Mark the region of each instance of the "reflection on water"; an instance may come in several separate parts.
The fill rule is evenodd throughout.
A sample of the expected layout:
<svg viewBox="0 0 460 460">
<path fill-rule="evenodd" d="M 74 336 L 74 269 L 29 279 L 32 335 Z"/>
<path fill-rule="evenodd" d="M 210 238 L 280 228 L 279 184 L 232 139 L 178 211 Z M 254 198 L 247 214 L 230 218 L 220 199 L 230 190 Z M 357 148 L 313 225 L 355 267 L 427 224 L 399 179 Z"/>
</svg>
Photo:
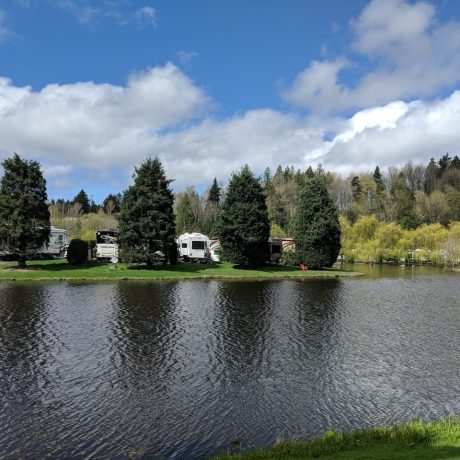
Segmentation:
<svg viewBox="0 0 460 460">
<path fill-rule="evenodd" d="M 361 279 L 248 281 L 119 282 L 115 283 L 0 284 L 0 457 L 96 457 L 127 458 L 131 451 L 143 452 L 146 458 L 159 455 L 169 458 L 195 458 L 230 447 L 236 443 L 263 445 L 271 444 L 277 436 L 312 438 L 330 427 L 349 429 L 406 420 L 420 416 L 432 419 L 460 411 L 460 341 L 458 331 L 460 327 L 459 277 L 426 268 L 418 273 L 401 267 L 388 267 L 389 277 L 379 277 L 367 267 L 369 275 Z"/>
</svg>

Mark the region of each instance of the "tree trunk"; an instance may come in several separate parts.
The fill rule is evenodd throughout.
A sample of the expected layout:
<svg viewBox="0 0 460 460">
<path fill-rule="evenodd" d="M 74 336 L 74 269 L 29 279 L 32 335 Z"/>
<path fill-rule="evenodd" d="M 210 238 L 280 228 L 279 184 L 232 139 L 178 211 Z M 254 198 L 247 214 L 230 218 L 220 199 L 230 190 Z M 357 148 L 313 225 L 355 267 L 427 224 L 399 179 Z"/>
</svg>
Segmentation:
<svg viewBox="0 0 460 460">
<path fill-rule="evenodd" d="M 24 254 L 20 254 L 18 258 L 18 268 L 23 269 L 27 268 L 26 260 L 26 256 Z"/>
</svg>

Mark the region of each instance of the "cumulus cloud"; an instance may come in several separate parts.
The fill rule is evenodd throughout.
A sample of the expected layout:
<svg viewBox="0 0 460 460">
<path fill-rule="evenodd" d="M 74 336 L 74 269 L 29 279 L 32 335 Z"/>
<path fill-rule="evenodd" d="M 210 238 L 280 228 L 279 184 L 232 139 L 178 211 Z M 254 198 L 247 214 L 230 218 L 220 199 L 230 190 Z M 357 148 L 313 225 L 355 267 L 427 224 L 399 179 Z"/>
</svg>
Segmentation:
<svg viewBox="0 0 460 460">
<path fill-rule="evenodd" d="M 121 190 L 129 184 L 133 167 L 150 155 L 159 155 L 166 167 L 168 176 L 175 179 L 174 187 L 179 190 L 186 186 L 208 183 L 215 177 L 224 180 L 246 163 L 259 175 L 268 166 L 274 169 L 278 164 L 291 165 L 302 169 L 322 163 L 327 169 L 345 173 L 358 169 L 370 169 L 400 164 L 409 160 L 426 163 L 431 156 L 437 156 L 448 151 L 455 154 L 460 142 L 460 92 L 456 91 L 444 99 L 429 102 L 420 100 L 409 102 L 397 101 L 359 111 L 350 117 L 301 116 L 265 108 L 250 110 L 222 120 L 215 119 L 209 110 L 213 103 L 206 94 L 176 66 L 169 64 L 130 75 L 125 86 L 85 82 L 63 85 L 51 84 L 36 92 L 30 87 L 17 87 L 8 79 L 0 78 L 0 157 L 4 158 L 15 151 L 28 158 L 37 159 L 43 165 L 46 176 L 55 187 L 79 187 L 71 181 L 85 174 L 87 183 L 116 185 Z"/>
<path fill-rule="evenodd" d="M 313 110 L 325 112 L 383 104 L 393 100 L 415 98 L 435 95 L 440 89 L 453 88 L 460 80 L 460 23 L 453 21 L 446 23 L 437 22 L 435 9 L 432 5 L 424 2 L 410 3 L 404 0 L 373 0 L 364 8 L 359 17 L 350 23 L 354 36 L 351 47 L 360 58 L 372 63 L 374 69 L 363 75 L 355 87 L 348 87 L 341 78 L 341 74 L 350 64 L 359 67 L 359 62 L 348 57 L 342 57 L 335 60 L 314 61 L 298 75 L 283 96 L 288 102 Z"/>
</svg>

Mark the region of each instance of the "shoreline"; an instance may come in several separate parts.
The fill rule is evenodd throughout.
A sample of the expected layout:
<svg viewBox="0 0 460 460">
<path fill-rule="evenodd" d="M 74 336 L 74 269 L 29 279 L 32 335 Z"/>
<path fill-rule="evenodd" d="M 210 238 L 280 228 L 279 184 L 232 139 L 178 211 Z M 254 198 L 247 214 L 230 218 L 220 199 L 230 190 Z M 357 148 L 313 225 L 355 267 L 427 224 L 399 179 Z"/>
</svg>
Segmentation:
<svg viewBox="0 0 460 460">
<path fill-rule="evenodd" d="M 451 459 L 460 459 L 460 417 L 451 416 L 431 423 L 418 420 L 389 427 L 378 427 L 348 432 L 328 430 L 321 436 L 308 441 L 294 440 L 287 441 L 283 440 L 277 441 L 272 447 L 249 449 L 236 449 L 211 457 L 210 460 L 234 460 L 271 459 L 275 460 L 302 459 L 364 459 L 368 460 L 415 459 L 432 459 L 436 458 Z"/>
<path fill-rule="evenodd" d="M 47 261 L 30 261 L 28 269 L 16 269 L 12 263 L 0 263 L 0 281 L 122 281 L 144 281 L 210 280 L 246 280 L 251 281 L 277 279 L 281 280 L 290 279 L 332 279 L 344 277 L 357 277 L 363 274 L 349 270 L 337 268 L 301 271 L 299 268 L 276 265 L 269 265 L 255 269 L 242 269 L 234 268 L 232 264 L 226 262 L 212 265 L 194 264 L 179 264 L 175 266 L 148 270 L 141 266 L 131 267 L 121 264 L 114 266 L 110 263 L 90 262 L 82 266 L 72 266 L 61 260 L 51 260 Z"/>
</svg>

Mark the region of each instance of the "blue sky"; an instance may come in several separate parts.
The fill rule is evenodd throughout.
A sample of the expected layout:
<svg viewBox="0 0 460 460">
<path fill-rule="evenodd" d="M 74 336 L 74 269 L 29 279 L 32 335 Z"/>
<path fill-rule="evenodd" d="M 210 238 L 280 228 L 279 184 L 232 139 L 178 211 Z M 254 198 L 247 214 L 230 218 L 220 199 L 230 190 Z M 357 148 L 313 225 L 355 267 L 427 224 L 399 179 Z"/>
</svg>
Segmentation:
<svg viewBox="0 0 460 460">
<path fill-rule="evenodd" d="M 425 162 L 446 152 L 459 153 L 460 129 L 460 3 L 452 0 L 433 2 L 395 0 L 351 1 L 176 1 L 0 0 L 0 159 L 14 152 L 41 162 L 47 178 L 49 197 L 73 197 L 82 187 L 99 202 L 109 193 L 121 191 L 130 184 L 133 167 L 149 155 L 160 155 L 177 191 L 188 185 L 203 187 L 216 177 L 223 182 L 246 162 L 259 174 L 268 166 L 291 165 L 302 168 L 319 163 L 342 174 L 412 161 Z"/>
</svg>

